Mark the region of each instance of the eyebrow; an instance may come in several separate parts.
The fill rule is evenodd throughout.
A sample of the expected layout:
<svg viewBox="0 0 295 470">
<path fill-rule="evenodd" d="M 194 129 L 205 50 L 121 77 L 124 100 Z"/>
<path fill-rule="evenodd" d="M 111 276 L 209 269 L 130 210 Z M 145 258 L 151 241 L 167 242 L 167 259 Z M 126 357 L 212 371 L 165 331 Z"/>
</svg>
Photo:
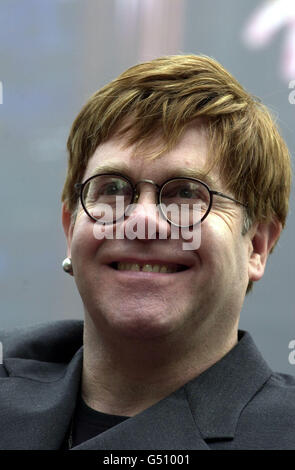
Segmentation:
<svg viewBox="0 0 295 470">
<path fill-rule="evenodd" d="M 206 172 L 205 171 L 191 168 L 181 168 L 177 171 L 178 170 L 172 172 L 178 177 L 185 177 L 194 178 L 200 180 L 208 185 L 211 189 L 216 186 L 217 182 L 215 179 Z"/>
<path fill-rule="evenodd" d="M 200 180 L 208 185 L 210 189 L 215 188 L 217 184 L 216 180 L 211 177 L 207 172 L 201 170 L 190 168 L 170 168 L 165 171 L 165 176 L 158 184 L 165 182 L 166 180 L 178 177 L 183 177 L 192 178 Z M 87 178 L 100 174 L 108 173 L 121 174 L 132 180 L 132 178 L 130 175 L 130 167 L 123 162 L 117 162 L 119 163 L 111 164 L 108 163 L 97 166 L 91 173 Z"/>
<path fill-rule="evenodd" d="M 109 173 L 118 173 L 123 175 L 124 176 L 128 176 L 130 173 L 130 167 L 123 162 L 117 162 L 119 163 L 111 164 L 108 163 L 100 165 L 95 168 L 87 178 L 94 176 L 98 174 Z"/>
</svg>

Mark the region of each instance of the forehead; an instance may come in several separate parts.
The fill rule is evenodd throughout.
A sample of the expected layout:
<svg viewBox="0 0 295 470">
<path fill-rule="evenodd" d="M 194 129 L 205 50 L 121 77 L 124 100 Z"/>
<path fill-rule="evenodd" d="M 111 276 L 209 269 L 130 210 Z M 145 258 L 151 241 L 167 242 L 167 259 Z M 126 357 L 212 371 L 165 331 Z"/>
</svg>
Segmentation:
<svg viewBox="0 0 295 470">
<path fill-rule="evenodd" d="M 186 128 L 177 143 L 172 149 L 158 157 L 151 159 L 151 155 L 156 153 L 162 146 L 161 139 L 157 136 L 144 146 L 126 146 L 127 137 L 122 137 L 114 136 L 106 142 L 98 146 L 95 152 L 88 162 L 87 168 L 84 176 L 84 180 L 95 174 L 103 172 L 118 172 L 135 179 L 140 178 L 145 178 L 160 182 L 167 178 L 174 176 L 192 176 L 200 178 L 203 176 L 209 183 L 217 179 L 217 175 L 208 175 L 206 168 L 210 157 L 209 152 L 207 130 L 206 126 L 200 122 L 195 122 Z"/>
</svg>

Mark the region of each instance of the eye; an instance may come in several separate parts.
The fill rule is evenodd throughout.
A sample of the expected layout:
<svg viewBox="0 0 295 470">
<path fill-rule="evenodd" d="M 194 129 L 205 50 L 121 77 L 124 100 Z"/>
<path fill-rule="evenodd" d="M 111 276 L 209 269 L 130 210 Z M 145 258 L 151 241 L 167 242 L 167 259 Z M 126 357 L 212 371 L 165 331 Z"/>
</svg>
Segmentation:
<svg viewBox="0 0 295 470">
<path fill-rule="evenodd" d="M 118 182 L 112 182 L 108 184 L 107 184 L 99 189 L 99 193 L 103 195 L 116 195 L 120 193 L 120 191 L 122 191 L 124 185 L 120 184 L 120 182 L 116 181 Z"/>
<path fill-rule="evenodd" d="M 186 198 L 191 199 L 189 198 L 194 198 L 198 197 L 198 191 L 195 189 L 193 189 L 188 185 L 181 187 L 178 190 L 178 194 L 176 195 L 182 198 Z"/>
<path fill-rule="evenodd" d="M 180 183 L 179 182 L 175 182 L 168 184 L 164 191 L 162 195 L 166 198 L 181 199 L 188 199 L 201 200 L 203 201 L 208 199 L 208 195 L 206 189 L 199 185 L 193 182 L 189 182 L 185 181 Z"/>
<path fill-rule="evenodd" d="M 132 193 L 132 189 L 129 184 L 125 180 L 107 177 L 103 176 L 98 176 L 92 180 L 91 179 L 89 194 L 91 194 L 92 199 L 105 197 L 122 196 L 128 196 Z"/>
</svg>

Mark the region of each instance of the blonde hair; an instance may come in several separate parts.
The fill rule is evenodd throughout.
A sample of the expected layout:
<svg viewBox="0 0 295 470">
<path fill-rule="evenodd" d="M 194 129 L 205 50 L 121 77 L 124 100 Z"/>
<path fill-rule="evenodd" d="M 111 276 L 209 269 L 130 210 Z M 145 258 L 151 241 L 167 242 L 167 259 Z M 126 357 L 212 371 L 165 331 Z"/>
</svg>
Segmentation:
<svg viewBox="0 0 295 470">
<path fill-rule="evenodd" d="M 206 56 L 184 55 L 164 57 L 133 66 L 94 94 L 85 105 L 73 123 L 67 143 L 69 155 L 67 175 L 62 195 L 62 199 L 70 211 L 74 212 L 77 202 L 77 195 L 74 189 L 74 183 L 81 182 L 89 159 L 93 154 L 98 145 L 108 140 L 115 132 L 126 136 L 128 145 L 143 145 L 160 133 L 162 138 L 163 145 L 155 158 L 174 146 L 188 124 L 198 117 L 205 118 L 208 128 L 209 141 L 211 145 L 211 167 L 217 165 L 222 180 L 229 191 L 239 200 L 247 204 L 247 218 L 249 227 L 251 221 L 268 221 L 275 217 L 284 225 L 286 221 L 291 183 L 291 169 L 289 152 L 268 109 L 255 97 L 249 94 L 230 73 L 215 60 Z"/>
</svg>

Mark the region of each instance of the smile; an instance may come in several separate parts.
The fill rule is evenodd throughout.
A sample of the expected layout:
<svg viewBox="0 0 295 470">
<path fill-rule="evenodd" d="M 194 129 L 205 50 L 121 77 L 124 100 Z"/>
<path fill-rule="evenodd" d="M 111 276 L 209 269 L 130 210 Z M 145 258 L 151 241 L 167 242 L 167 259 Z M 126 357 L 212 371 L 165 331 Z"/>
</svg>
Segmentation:
<svg viewBox="0 0 295 470">
<path fill-rule="evenodd" d="M 183 265 L 159 264 L 144 263 L 144 264 L 135 263 L 121 262 L 116 262 L 111 265 L 114 269 L 121 271 L 149 272 L 166 274 L 170 274 L 182 271 L 189 268 Z"/>
</svg>

